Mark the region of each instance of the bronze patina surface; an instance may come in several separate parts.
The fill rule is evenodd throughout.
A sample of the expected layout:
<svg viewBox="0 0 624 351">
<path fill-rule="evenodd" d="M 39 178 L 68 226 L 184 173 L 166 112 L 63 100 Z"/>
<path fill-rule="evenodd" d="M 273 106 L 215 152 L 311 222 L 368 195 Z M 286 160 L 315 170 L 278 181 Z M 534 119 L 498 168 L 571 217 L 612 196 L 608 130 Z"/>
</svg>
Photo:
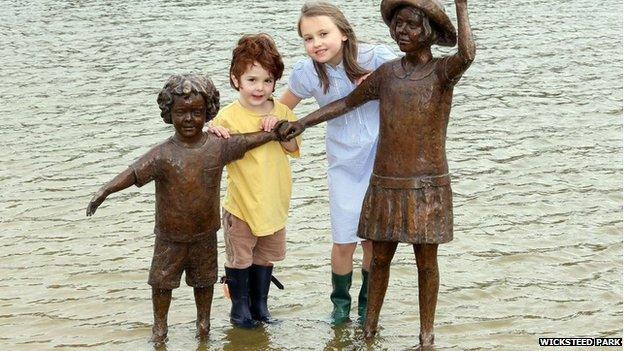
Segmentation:
<svg viewBox="0 0 624 351">
<path fill-rule="evenodd" d="M 182 273 L 186 271 L 186 284 L 193 287 L 197 311 L 197 337 L 201 339 L 207 338 L 210 326 L 210 312 L 213 294 L 213 286 L 217 279 L 217 246 L 216 231 L 220 228 L 219 193 L 222 170 L 227 163 L 243 157 L 246 151 L 270 141 L 278 140 L 276 132 L 261 132 L 233 135 L 228 139 L 223 139 L 203 131 L 204 124 L 215 116 L 219 108 L 219 93 L 207 77 L 195 75 L 177 75 L 169 78 L 158 97 L 161 116 L 166 123 L 173 124 L 175 131 L 173 136 L 150 150 L 112 180 L 99 189 L 90 202 L 86 210 L 87 216 L 92 216 L 108 195 L 135 185 L 140 186 L 155 181 L 155 245 L 148 283 L 152 286 L 152 297 L 154 320 L 151 341 L 162 344 L 167 338 L 167 317 L 173 289 L 178 287 Z"/>
</svg>

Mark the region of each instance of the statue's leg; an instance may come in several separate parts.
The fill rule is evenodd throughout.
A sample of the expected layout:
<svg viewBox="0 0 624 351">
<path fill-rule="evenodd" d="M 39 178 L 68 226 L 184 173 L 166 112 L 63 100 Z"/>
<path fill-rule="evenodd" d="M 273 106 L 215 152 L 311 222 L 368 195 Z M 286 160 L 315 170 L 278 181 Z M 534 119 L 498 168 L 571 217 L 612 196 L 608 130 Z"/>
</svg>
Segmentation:
<svg viewBox="0 0 624 351">
<path fill-rule="evenodd" d="M 151 341 L 157 344 L 166 342 L 168 329 L 167 322 L 167 317 L 172 295 L 172 290 L 152 288 L 152 297 L 154 320 L 154 324 L 152 328 L 152 334 Z"/>
<path fill-rule="evenodd" d="M 379 314 L 384 299 L 388 284 L 390 264 L 397 247 L 398 242 L 385 242 L 373 241 L 373 251 L 368 286 L 368 302 L 366 314 L 365 331 L 365 339 L 373 338 L 376 332 Z"/>
<path fill-rule="evenodd" d="M 437 252 L 438 244 L 413 244 L 418 270 L 419 305 L 420 309 L 420 338 L 421 346 L 426 346 L 433 345 L 434 341 L 434 322 L 439 286 L 439 274 L 437 262 Z"/>
<path fill-rule="evenodd" d="M 194 294 L 197 312 L 197 316 L 196 325 L 197 328 L 196 333 L 196 337 L 201 340 L 204 340 L 208 338 L 210 327 L 210 321 L 211 307 L 213 296 L 214 286 L 212 285 L 208 287 L 198 288 L 194 288 Z"/>
</svg>

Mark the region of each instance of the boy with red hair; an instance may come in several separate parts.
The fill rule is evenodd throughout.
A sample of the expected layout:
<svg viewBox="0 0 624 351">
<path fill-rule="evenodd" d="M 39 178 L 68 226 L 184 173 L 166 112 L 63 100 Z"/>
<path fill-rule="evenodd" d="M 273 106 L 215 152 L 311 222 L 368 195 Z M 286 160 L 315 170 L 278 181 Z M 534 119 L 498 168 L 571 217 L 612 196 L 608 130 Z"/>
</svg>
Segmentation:
<svg viewBox="0 0 624 351">
<path fill-rule="evenodd" d="M 285 229 L 291 193 L 291 172 L 287 156 L 299 157 L 298 138 L 283 142 L 270 142 L 249 152 L 241 159 L 227 165 L 227 189 L 222 216 L 226 254 L 225 272 L 232 303 L 229 321 L 236 326 L 253 329 L 260 322 L 270 323 L 272 319 L 267 307 L 267 299 L 272 276 L 273 262 L 283 260 L 285 256 Z M 233 52 L 230 70 L 230 85 L 239 92 L 238 99 L 222 109 L 209 127 L 210 132 L 228 138 L 230 132 L 237 133 L 254 132 L 259 130 L 270 131 L 279 120 L 295 121 L 296 117 L 287 106 L 273 99 L 275 82 L 281 78 L 284 67 L 281 57 L 272 38 L 268 34 L 244 35 L 238 42 Z"/>
</svg>

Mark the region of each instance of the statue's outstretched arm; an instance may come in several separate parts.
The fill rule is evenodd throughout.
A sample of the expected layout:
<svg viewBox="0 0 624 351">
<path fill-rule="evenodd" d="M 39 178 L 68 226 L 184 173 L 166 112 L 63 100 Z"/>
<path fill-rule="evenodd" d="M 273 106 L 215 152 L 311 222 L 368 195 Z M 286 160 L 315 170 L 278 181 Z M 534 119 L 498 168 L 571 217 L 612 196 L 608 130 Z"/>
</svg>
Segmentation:
<svg viewBox="0 0 624 351">
<path fill-rule="evenodd" d="M 316 125 L 323 122 L 333 119 L 348 112 L 367 101 L 378 99 L 379 77 L 379 70 L 382 68 L 379 68 L 372 73 L 354 90 L 347 96 L 341 99 L 335 101 L 321 108 L 294 122 L 285 123 L 279 130 L 280 137 L 284 140 L 289 140 L 303 132 L 307 127 Z"/>
</svg>

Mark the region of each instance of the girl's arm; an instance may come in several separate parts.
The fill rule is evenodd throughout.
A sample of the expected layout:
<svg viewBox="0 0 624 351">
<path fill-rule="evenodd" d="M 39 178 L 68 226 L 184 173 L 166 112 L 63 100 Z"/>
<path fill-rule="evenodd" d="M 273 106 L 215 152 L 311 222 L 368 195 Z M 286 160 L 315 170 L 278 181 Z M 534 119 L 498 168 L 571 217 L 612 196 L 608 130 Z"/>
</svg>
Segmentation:
<svg viewBox="0 0 624 351">
<path fill-rule="evenodd" d="M 292 110 L 296 107 L 301 100 L 302 99 L 294 95 L 288 88 L 282 95 L 279 101 L 287 106 Z"/>
<path fill-rule="evenodd" d="M 93 215 L 101 204 L 106 198 L 110 194 L 123 190 L 131 186 L 136 183 L 136 178 L 134 172 L 132 168 L 128 168 L 99 189 L 97 193 L 93 197 L 90 202 L 86 210 L 86 215 L 89 216 Z"/>
<path fill-rule="evenodd" d="M 452 81 L 457 81 L 474 60 L 476 52 L 475 42 L 473 38 L 468 16 L 467 4 L 467 0 L 455 0 L 458 23 L 458 52 L 452 56 L 449 57 L 445 69 L 446 77 Z"/>
</svg>

